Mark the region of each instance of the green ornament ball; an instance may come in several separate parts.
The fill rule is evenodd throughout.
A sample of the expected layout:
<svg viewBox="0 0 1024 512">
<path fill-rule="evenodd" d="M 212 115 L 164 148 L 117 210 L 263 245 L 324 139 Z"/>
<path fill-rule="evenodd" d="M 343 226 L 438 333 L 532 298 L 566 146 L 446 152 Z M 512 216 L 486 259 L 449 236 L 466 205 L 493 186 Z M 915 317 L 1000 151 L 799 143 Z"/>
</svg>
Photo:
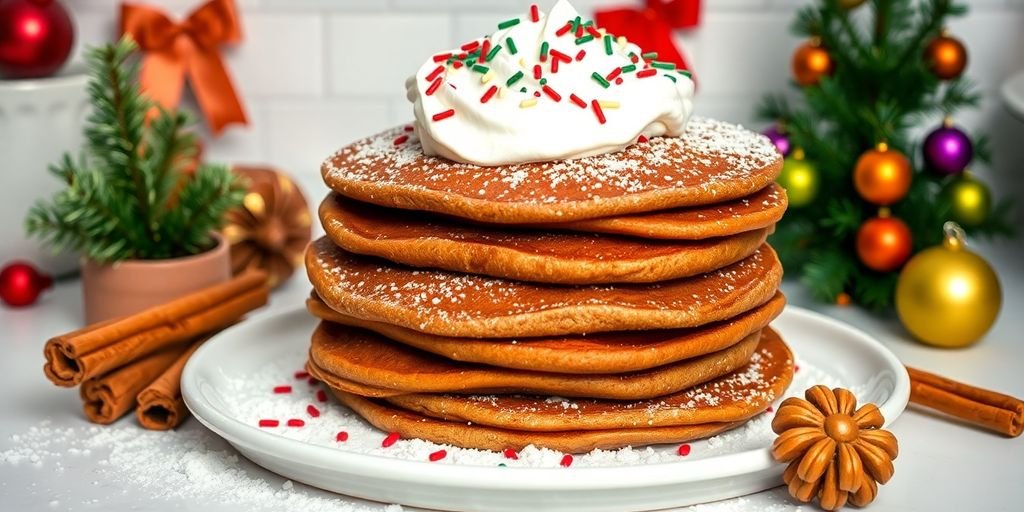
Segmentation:
<svg viewBox="0 0 1024 512">
<path fill-rule="evenodd" d="M 784 160 L 781 172 L 776 181 L 786 190 L 790 207 L 797 208 L 809 205 L 816 198 L 819 186 L 819 173 L 817 167 L 811 162 L 804 158 L 804 152 L 800 149 L 795 149 L 791 156 Z"/>
<path fill-rule="evenodd" d="M 964 173 L 946 186 L 943 192 L 943 197 L 951 205 L 950 215 L 951 219 L 962 225 L 969 226 L 976 226 L 982 224 L 989 217 L 992 207 L 992 200 L 991 193 L 987 185 L 976 179 L 969 173 Z"/>
</svg>

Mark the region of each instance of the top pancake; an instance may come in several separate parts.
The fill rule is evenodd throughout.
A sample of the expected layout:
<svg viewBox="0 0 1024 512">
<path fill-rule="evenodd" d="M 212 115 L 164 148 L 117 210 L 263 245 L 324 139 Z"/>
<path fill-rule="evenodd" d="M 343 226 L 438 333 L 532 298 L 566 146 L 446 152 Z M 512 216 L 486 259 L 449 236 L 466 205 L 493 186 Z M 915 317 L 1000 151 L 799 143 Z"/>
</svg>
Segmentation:
<svg viewBox="0 0 1024 512">
<path fill-rule="evenodd" d="M 683 138 L 663 137 L 634 145 L 621 152 L 572 160 L 487 167 L 464 164 L 425 155 L 415 136 L 398 127 L 346 146 L 323 162 L 321 170 L 325 183 L 340 194 L 362 201 L 390 207 L 432 211 L 484 222 L 501 223 L 564 222 L 723 202 L 752 194 L 770 185 L 781 170 L 782 157 L 767 138 L 736 125 L 696 117 L 691 120 Z M 400 135 L 413 135 L 406 142 L 395 143 Z"/>
</svg>

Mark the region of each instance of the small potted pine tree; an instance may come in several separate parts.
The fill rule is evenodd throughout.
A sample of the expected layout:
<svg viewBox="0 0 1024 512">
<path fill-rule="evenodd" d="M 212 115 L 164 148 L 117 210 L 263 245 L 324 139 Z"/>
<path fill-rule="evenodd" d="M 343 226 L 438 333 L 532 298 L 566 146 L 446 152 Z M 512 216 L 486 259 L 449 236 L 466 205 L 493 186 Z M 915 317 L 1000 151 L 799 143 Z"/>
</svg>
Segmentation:
<svg viewBox="0 0 1024 512">
<path fill-rule="evenodd" d="M 91 77 L 88 87 L 92 109 L 84 130 L 86 141 L 84 151 L 77 159 L 67 154 L 49 170 L 68 185 L 47 201 L 40 201 L 31 208 L 26 221 L 26 231 L 55 247 L 80 251 L 85 315 L 88 323 L 124 315 L 231 277 L 229 247 L 218 233 L 227 211 L 241 204 L 245 189 L 225 165 L 197 164 L 198 144 L 190 130 L 191 120 L 185 112 L 161 110 L 140 93 L 134 43 L 126 38 L 117 43 L 90 49 L 86 55 Z"/>
</svg>

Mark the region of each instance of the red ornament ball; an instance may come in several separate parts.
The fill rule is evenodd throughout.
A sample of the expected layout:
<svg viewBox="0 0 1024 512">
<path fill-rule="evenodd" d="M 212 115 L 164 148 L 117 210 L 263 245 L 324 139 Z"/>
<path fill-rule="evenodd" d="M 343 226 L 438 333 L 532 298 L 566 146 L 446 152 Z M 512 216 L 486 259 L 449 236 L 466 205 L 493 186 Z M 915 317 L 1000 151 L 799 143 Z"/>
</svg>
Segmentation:
<svg viewBox="0 0 1024 512">
<path fill-rule="evenodd" d="M 17 79 L 46 77 L 52 75 L 65 63 L 72 49 L 74 38 L 74 28 L 70 17 L 62 5 L 54 0 L 0 0 L 0 77 Z"/>
<path fill-rule="evenodd" d="M 961 75 L 965 69 L 968 61 L 967 50 L 960 41 L 943 31 L 940 35 L 929 42 L 924 53 L 924 59 L 930 71 L 938 78 L 944 80 L 951 80 Z"/>
<path fill-rule="evenodd" d="M 870 219 L 862 224 L 857 234 L 856 243 L 856 251 L 861 262 L 870 269 L 880 272 L 890 272 L 899 268 L 911 257 L 912 247 L 912 235 L 906 224 L 897 218 L 889 217 L 885 211 L 880 216 Z"/>
<path fill-rule="evenodd" d="M 819 41 L 813 40 L 804 43 L 795 51 L 792 57 L 791 66 L 794 79 L 800 86 L 808 86 L 815 85 L 825 76 L 831 74 L 833 67 L 833 62 L 831 56 L 825 48 L 821 47 Z"/>
<path fill-rule="evenodd" d="M 9 306 L 20 307 L 34 304 L 41 293 L 52 286 L 52 280 L 50 276 L 41 273 L 30 264 L 22 261 L 16 261 L 4 266 L 0 273 L 0 299 Z"/>
</svg>

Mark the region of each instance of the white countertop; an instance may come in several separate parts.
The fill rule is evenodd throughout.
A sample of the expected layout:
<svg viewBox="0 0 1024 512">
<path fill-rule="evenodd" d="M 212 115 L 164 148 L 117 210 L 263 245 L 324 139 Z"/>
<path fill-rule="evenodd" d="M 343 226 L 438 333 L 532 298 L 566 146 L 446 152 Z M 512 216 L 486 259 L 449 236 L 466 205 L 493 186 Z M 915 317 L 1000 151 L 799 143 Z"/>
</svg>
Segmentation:
<svg viewBox="0 0 1024 512">
<path fill-rule="evenodd" d="M 252 504 L 225 504 L 214 495 L 161 496 L 151 489 L 103 478 L 104 450 L 69 457 L 53 455 L 40 463 L 4 463 L 2 453 L 15 449 L 30 430 L 48 420 L 47 429 L 68 427 L 71 437 L 87 431 L 76 392 L 52 386 L 42 375 L 42 347 L 47 337 L 79 327 L 81 317 L 78 280 L 63 280 L 36 305 L 19 311 L 0 307 L 0 388 L 5 393 L 0 410 L 0 509 L 15 511 L 48 510 L 154 510 L 253 511 Z M 1024 499 L 1024 438 L 1008 439 L 949 421 L 912 407 L 891 426 L 901 445 L 894 478 L 883 488 L 870 510 L 1019 510 Z M 911 341 L 894 319 L 877 319 L 855 308 L 839 308 L 812 303 L 795 282 L 784 285 L 791 303 L 807 306 L 854 325 L 878 337 L 907 364 L 967 382 L 1020 397 L 1024 396 L 1024 261 L 1024 242 L 1016 243 L 978 249 L 996 266 L 1004 289 L 1004 306 L 996 326 L 981 343 L 969 349 L 954 351 L 934 349 Z M 782 488 L 738 500 L 697 507 L 702 512 L 718 510 L 795 510 Z M 268 311 L 288 309 L 301 304 L 309 290 L 303 276 L 298 276 L 274 294 Z M 231 450 L 192 419 L 180 429 L 217 448 Z M 280 488 L 284 480 L 242 460 L 241 465 L 250 478 L 266 480 L 273 487 Z M 384 510 L 383 506 L 339 498 L 324 509 L 353 510 L 347 503 L 363 504 L 357 510 Z M 295 483 L 295 493 L 330 498 L 329 494 Z M 285 509 L 285 501 L 265 504 L 267 510 Z M 121 420 L 124 426 L 135 420 Z"/>
</svg>

